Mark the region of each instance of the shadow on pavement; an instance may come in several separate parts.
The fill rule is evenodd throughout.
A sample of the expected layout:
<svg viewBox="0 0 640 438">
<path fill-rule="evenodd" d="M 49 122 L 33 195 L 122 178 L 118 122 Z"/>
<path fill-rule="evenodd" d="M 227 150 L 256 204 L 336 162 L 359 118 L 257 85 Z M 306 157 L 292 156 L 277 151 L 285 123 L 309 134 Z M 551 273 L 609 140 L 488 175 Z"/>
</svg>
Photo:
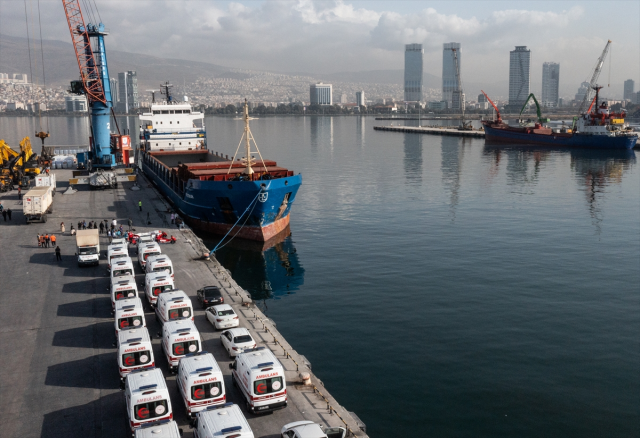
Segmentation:
<svg viewBox="0 0 640 438">
<path fill-rule="evenodd" d="M 112 318 L 111 311 L 111 303 L 109 297 L 102 297 L 70 303 L 62 304 L 58 306 L 57 316 L 86 317 Z"/>
<path fill-rule="evenodd" d="M 52 345 L 56 347 L 91 348 L 106 349 L 112 349 L 112 344 L 115 340 L 115 331 L 114 324 L 110 322 L 103 322 L 84 327 L 80 327 L 57 331 L 54 335 Z"/>
<path fill-rule="evenodd" d="M 45 385 L 52 386 L 101 389 L 103 390 L 118 389 L 120 382 L 115 354 L 111 353 L 104 353 L 83 359 L 66 362 L 49 366 L 47 372 L 45 379 Z M 106 362 L 112 364 L 101 373 L 102 368 L 101 364 Z"/>
<path fill-rule="evenodd" d="M 55 248 L 35 248 L 39 251 L 31 255 L 29 263 L 40 264 L 44 264 L 51 265 L 56 263 Z"/>
<path fill-rule="evenodd" d="M 68 293 L 101 294 L 105 294 L 109 292 L 105 290 L 109 286 L 108 279 L 105 278 L 102 282 L 98 279 L 92 280 L 85 280 L 77 282 L 71 283 L 65 283 L 62 288 L 62 293 Z"/>
</svg>

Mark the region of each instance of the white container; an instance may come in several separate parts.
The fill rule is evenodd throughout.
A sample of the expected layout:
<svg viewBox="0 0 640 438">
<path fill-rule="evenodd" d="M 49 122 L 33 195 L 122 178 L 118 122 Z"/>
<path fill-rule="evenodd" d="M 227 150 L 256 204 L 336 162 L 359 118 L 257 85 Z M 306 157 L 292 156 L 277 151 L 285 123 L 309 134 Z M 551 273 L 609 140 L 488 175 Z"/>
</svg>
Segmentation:
<svg viewBox="0 0 640 438">
<path fill-rule="evenodd" d="M 23 196 L 23 211 L 27 223 L 37 221 L 46 222 L 47 219 L 46 214 L 52 212 L 52 208 L 53 194 L 52 187 L 48 186 L 43 187 L 37 187 L 30 190 Z"/>
</svg>

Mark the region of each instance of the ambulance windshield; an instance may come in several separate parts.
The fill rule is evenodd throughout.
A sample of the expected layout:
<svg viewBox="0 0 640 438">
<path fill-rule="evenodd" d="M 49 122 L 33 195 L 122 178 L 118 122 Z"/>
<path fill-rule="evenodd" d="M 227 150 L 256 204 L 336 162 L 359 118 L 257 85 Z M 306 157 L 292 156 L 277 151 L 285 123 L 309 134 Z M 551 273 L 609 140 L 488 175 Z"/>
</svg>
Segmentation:
<svg viewBox="0 0 640 438">
<path fill-rule="evenodd" d="M 258 380 L 254 382 L 254 393 L 257 395 L 262 395 L 277 392 L 283 389 L 282 377 L 279 376 L 270 378 Z"/>
<path fill-rule="evenodd" d="M 147 350 L 143 350 L 130 353 L 126 353 L 122 355 L 122 362 L 123 366 L 128 367 L 149 365 L 151 362 L 151 353 Z"/>
<path fill-rule="evenodd" d="M 164 286 L 159 286 L 153 287 L 153 295 L 157 296 L 164 291 L 173 289 L 173 286 L 171 285 L 162 285 Z"/>
<path fill-rule="evenodd" d="M 138 327 L 142 326 L 142 317 L 140 316 L 134 316 L 130 317 L 120 318 L 118 321 L 118 327 L 121 329 L 126 329 L 132 327 Z"/>
<path fill-rule="evenodd" d="M 189 341 L 173 344 L 173 355 L 178 356 L 183 356 L 183 355 L 197 352 L 199 348 L 199 343 L 197 340 Z"/>
<path fill-rule="evenodd" d="M 119 290 L 115 292 L 115 299 L 118 300 L 135 297 L 136 295 L 136 290 L 130 289 L 128 290 Z"/>
<path fill-rule="evenodd" d="M 220 396 L 222 392 L 221 383 L 219 382 L 213 382 L 204 384 L 191 387 L 191 400 L 202 400 L 211 399 Z"/>
<path fill-rule="evenodd" d="M 169 318 L 170 320 L 174 320 L 183 318 L 187 318 L 191 316 L 191 309 L 188 307 L 182 307 L 184 308 L 170 309 L 169 312 Z"/>
<path fill-rule="evenodd" d="M 134 406 L 134 415 L 136 420 L 146 420 L 163 416 L 168 414 L 167 401 L 165 400 L 160 400 L 147 403 L 142 403 Z"/>
</svg>

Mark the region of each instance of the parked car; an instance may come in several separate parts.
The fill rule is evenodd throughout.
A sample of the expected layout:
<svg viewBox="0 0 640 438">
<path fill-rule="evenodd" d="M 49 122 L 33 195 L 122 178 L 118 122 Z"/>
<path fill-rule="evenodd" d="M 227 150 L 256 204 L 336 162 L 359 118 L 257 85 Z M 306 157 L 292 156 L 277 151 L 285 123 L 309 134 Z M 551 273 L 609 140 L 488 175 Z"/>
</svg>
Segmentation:
<svg viewBox="0 0 640 438">
<path fill-rule="evenodd" d="M 219 288 L 215 286 L 207 286 L 202 288 L 197 291 L 197 298 L 201 304 L 202 308 L 206 308 L 215 305 L 224 303 L 224 299 Z"/>
<path fill-rule="evenodd" d="M 251 349 L 256 347 L 256 343 L 246 328 L 233 328 L 222 332 L 220 338 L 222 344 L 232 358 L 243 352 L 247 349 Z"/>
<path fill-rule="evenodd" d="M 209 321 L 217 329 L 222 329 L 234 327 L 239 327 L 239 320 L 237 315 L 230 305 L 226 304 L 221 305 L 212 306 L 206 309 L 205 314 L 206 317 Z"/>
<path fill-rule="evenodd" d="M 337 427 L 327 428 L 323 430 L 321 426 L 311 421 L 300 421 L 287 424 L 281 429 L 281 438 L 305 438 L 309 437 L 318 438 L 344 438 L 346 435 L 346 429 L 343 427 Z"/>
</svg>

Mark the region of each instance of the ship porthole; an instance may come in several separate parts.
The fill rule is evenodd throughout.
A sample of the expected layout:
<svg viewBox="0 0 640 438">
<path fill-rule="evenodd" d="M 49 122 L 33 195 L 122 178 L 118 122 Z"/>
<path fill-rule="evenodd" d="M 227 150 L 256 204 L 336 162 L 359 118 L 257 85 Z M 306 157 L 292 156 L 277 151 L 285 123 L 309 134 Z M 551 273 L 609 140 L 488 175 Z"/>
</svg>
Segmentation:
<svg viewBox="0 0 640 438">
<path fill-rule="evenodd" d="M 232 184 L 229 184 L 228 187 L 228 189 L 232 189 L 233 185 L 232 187 Z"/>
<path fill-rule="evenodd" d="M 288 181 L 286 179 L 284 184 L 287 185 L 288 185 Z"/>
<path fill-rule="evenodd" d="M 262 189 L 266 188 L 266 184 L 262 183 L 261 186 L 261 188 L 264 188 Z"/>
</svg>

